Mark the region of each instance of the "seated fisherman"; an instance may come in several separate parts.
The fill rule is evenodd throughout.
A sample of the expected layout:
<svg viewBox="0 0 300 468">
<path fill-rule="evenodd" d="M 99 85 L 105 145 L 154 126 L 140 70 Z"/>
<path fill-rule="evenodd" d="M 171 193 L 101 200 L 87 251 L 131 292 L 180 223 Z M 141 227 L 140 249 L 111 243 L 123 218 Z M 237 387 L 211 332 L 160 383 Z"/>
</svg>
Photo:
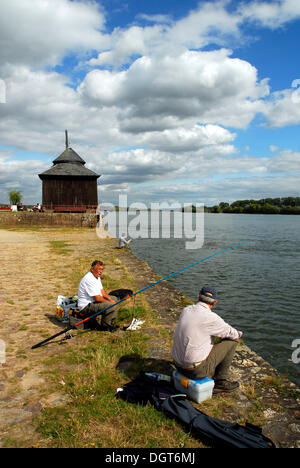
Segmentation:
<svg viewBox="0 0 300 468">
<path fill-rule="evenodd" d="M 213 378 L 215 381 L 214 393 L 223 392 L 230 392 L 239 387 L 239 383 L 229 381 L 229 370 L 237 345 L 237 340 L 242 336 L 242 332 L 233 328 L 220 317 L 211 310 L 217 304 L 217 292 L 212 286 L 205 286 L 201 289 L 197 304 L 185 307 L 181 313 L 177 327 L 175 331 L 172 349 L 172 356 L 179 372 L 193 380 L 201 379 L 205 377 Z M 214 344 L 214 337 L 219 337 L 223 339 L 220 343 Z"/>
<path fill-rule="evenodd" d="M 101 280 L 101 278 L 104 268 L 103 262 L 99 260 L 95 260 L 92 264 L 90 270 L 82 279 L 79 285 L 78 292 L 78 307 L 81 312 L 88 317 L 118 302 L 117 298 L 113 296 L 109 296 L 107 292 L 104 289 Z M 103 331 L 115 331 L 118 327 L 114 325 L 115 320 L 117 316 L 117 312 L 118 306 L 109 308 L 109 309 L 96 317 L 95 318 Z"/>
<path fill-rule="evenodd" d="M 126 234 L 124 233 L 122 233 L 121 237 L 119 239 L 119 248 L 123 248 L 128 247 L 130 243 L 132 240 L 133 239 L 128 239 L 126 238 Z"/>
</svg>

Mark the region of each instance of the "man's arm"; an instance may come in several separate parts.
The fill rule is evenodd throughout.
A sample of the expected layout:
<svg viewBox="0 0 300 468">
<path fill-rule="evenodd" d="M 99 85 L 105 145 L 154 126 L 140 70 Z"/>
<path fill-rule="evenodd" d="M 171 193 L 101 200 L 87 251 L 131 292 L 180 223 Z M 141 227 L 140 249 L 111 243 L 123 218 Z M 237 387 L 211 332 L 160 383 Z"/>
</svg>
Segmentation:
<svg viewBox="0 0 300 468">
<path fill-rule="evenodd" d="M 212 313 L 211 316 L 212 319 L 210 324 L 208 326 L 209 333 L 213 336 L 219 337 L 223 339 L 227 338 L 232 340 L 237 341 L 240 339 L 243 334 L 242 332 L 237 330 L 224 321 L 221 317 L 214 313 Z"/>
<path fill-rule="evenodd" d="M 97 302 L 108 302 L 115 303 L 115 301 L 111 299 L 107 293 L 103 288 L 101 291 L 101 295 L 94 296 L 94 300 Z"/>
</svg>

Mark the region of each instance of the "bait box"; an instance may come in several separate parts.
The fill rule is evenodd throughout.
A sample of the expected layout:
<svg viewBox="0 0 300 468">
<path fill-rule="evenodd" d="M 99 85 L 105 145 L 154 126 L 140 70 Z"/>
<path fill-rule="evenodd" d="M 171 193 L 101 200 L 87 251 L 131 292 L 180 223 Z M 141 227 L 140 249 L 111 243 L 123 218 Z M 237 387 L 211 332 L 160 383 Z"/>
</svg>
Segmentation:
<svg viewBox="0 0 300 468">
<path fill-rule="evenodd" d="M 214 385 L 214 380 L 207 377 L 197 380 L 193 380 L 183 375 L 177 370 L 173 372 L 173 380 L 175 388 L 181 392 L 186 394 L 194 401 L 198 403 L 211 398 L 212 396 Z"/>
<path fill-rule="evenodd" d="M 76 324 L 82 322 L 83 318 L 79 318 L 81 319 L 71 316 L 73 315 L 69 315 L 69 322 L 71 326 L 76 326 Z M 81 330 L 89 328 L 88 327 L 88 321 L 81 324 L 77 327 L 76 328 Z"/>
</svg>

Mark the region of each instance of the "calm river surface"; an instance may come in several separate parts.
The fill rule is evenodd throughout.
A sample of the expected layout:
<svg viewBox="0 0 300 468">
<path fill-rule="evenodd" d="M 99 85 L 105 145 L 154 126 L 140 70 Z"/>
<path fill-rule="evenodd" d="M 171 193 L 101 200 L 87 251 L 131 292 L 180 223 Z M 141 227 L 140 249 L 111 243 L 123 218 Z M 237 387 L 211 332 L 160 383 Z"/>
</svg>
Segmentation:
<svg viewBox="0 0 300 468">
<path fill-rule="evenodd" d="M 132 251 L 142 260 L 147 262 L 158 274 L 165 276 L 219 251 L 243 242 L 249 242 L 249 244 L 226 252 L 211 258 L 179 274 L 168 280 L 178 289 L 196 302 L 199 289 L 203 284 L 211 284 L 217 288 L 219 301 L 214 310 L 226 321 L 236 328 L 244 332 L 243 339 L 248 346 L 297 384 L 300 385 L 300 364 L 293 363 L 292 354 L 300 345 L 300 292 L 299 288 L 300 268 L 300 216 L 229 214 L 204 214 L 204 243 L 202 248 L 191 250 L 185 248 L 186 239 L 155 239 L 147 238 L 135 239 L 131 245 Z M 299 339 L 299 344 L 293 348 L 292 344 L 295 339 Z"/>
</svg>

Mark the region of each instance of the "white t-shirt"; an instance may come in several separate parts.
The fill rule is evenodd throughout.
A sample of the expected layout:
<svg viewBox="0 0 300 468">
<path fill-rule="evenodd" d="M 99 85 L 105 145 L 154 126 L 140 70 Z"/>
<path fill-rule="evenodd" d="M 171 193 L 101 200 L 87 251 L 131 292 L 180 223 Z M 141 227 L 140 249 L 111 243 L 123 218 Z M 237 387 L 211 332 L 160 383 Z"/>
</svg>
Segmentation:
<svg viewBox="0 0 300 468">
<path fill-rule="evenodd" d="M 92 272 L 88 272 L 82 279 L 79 285 L 78 292 L 78 307 L 80 311 L 85 307 L 91 302 L 95 302 L 94 297 L 98 295 L 102 296 L 101 292 L 103 288 L 102 283 L 100 277 L 98 278 L 95 277 Z"/>
</svg>

